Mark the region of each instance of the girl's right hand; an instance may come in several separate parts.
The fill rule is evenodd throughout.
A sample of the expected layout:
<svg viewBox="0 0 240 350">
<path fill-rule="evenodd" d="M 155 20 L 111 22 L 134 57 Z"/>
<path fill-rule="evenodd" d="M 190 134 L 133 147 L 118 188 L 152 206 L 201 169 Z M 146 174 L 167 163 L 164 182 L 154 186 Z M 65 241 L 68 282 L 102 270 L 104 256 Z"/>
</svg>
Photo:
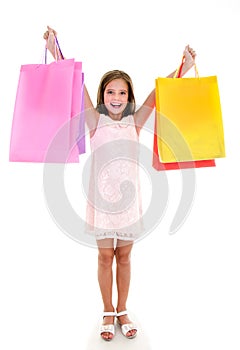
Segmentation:
<svg viewBox="0 0 240 350">
<path fill-rule="evenodd" d="M 52 35 L 57 36 L 57 32 L 52 28 L 48 26 L 47 27 L 47 31 L 44 33 L 43 38 L 46 40 L 48 40 L 49 36 L 49 34 L 54 34 Z"/>
<path fill-rule="evenodd" d="M 56 41 L 55 39 L 57 35 L 57 32 L 52 28 L 48 26 L 47 25 L 47 30 L 44 34 L 43 37 L 46 41 L 46 48 L 51 52 L 52 56 L 56 59 L 55 55 L 56 55 L 57 50 L 56 45 Z"/>
</svg>

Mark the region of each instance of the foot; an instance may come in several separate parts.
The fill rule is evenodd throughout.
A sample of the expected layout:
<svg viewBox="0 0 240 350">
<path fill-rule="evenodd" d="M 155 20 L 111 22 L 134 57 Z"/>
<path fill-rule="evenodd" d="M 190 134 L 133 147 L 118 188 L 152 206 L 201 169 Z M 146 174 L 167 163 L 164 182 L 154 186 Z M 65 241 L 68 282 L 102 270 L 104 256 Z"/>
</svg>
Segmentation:
<svg viewBox="0 0 240 350">
<path fill-rule="evenodd" d="M 115 314 L 113 311 L 112 315 L 105 315 L 109 313 L 104 313 L 103 317 L 103 321 L 100 332 L 101 337 L 105 340 L 108 341 L 112 340 L 114 336 L 114 326 Z"/>
<path fill-rule="evenodd" d="M 117 316 L 118 321 L 121 327 L 125 325 L 129 325 L 131 329 L 125 334 L 124 334 L 127 338 L 131 338 L 135 337 L 137 333 L 137 329 L 129 318 L 127 314 L 126 312 L 126 314 L 119 316 Z"/>
</svg>

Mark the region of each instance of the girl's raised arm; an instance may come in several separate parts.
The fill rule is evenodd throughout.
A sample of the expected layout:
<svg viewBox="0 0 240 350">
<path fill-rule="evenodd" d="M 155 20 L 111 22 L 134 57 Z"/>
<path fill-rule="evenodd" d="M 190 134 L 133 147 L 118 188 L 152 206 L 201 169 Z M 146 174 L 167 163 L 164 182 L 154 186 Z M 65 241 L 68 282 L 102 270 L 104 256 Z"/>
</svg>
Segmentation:
<svg viewBox="0 0 240 350">
<path fill-rule="evenodd" d="M 138 134 L 139 133 L 141 129 L 151 114 L 153 110 L 155 107 L 155 89 L 153 89 L 151 93 L 148 96 L 141 107 L 137 110 L 134 116 L 135 123 Z M 188 45 L 189 46 L 186 46 L 184 51 L 183 54 L 185 58 L 181 73 L 181 77 L 183 76 L 194 66 L 196 54 L 194 50 Z M 173 78 L 176 72 L 176 69 L 175 71 L 168 75 L 167 78 Z"/>
<path fill-rule="evenodd" d="M 85 117 L 86 123 L 90 131 L 96 130 L 99 114 L 94 107 L 88 92 L 85 83 L 84 85 L 84 105 Z M 55 38 L 57 37 L 57 32 L 52 28 L 48 26 L 47 25 L 47 30 L 44 34 L 43 37 L 46 41 L 46 46 L 54 58 L 55 59 L 57 58 L 64 59 L 64 58 L 58 47 L 56 46 L 56 42 Z"/>
</svg>

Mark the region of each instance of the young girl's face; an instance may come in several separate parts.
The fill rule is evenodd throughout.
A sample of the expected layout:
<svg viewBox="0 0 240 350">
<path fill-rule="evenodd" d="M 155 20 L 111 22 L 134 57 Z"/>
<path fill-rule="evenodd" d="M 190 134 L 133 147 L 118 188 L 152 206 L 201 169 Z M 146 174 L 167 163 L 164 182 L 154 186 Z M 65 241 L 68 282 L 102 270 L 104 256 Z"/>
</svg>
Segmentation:
<svg viewBox="0 0 240 350">
<path fill-rule="evenodd" d="M 128 86 L 124 79 L 113 79 L 106 87 L 104 93 L 104 104 L 107 110 L 108 110 L 109 116 L 113 118 L 114 119 L 120 119 L 125 108 L 126 108 L 128 101 Z"/>
</svg>

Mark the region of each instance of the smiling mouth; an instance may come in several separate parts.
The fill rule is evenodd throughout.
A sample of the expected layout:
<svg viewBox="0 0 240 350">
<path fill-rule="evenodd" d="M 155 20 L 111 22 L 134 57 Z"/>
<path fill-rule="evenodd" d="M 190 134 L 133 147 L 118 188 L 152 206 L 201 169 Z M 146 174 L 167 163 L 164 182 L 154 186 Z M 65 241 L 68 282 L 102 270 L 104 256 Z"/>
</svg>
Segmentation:
<svg viewBox="0 0 240 350">
<path fill-rule="evenodd" d="M 120 103 L 112 103 L 110 104 L 113 108 L 117 108 L 116 109 L 121 107 L 123 105 Z"/>
</svg>

